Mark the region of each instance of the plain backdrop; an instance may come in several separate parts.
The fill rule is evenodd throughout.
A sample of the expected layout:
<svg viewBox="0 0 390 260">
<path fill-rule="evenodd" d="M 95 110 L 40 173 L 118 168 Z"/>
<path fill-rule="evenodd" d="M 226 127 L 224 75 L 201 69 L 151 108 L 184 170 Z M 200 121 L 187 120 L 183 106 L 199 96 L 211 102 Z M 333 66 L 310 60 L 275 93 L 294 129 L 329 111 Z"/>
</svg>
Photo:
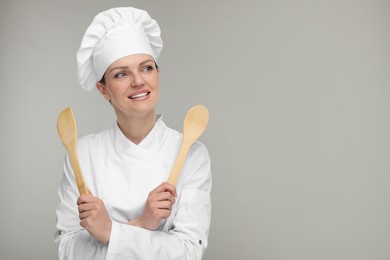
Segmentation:
<svg viewBox="0 0 390 260">
<path fill-rule="evenodd" d="M 116 122 L 111 108 L 96 91 L 89 93 L 82 90 L 77 81 L 75 55 L 85 30 L 97 13 L 112 7 L 132 6 L 147 10 L 160 25 L 165 46 L 159 61 L 162 94 L 158 109 L 170 127 L 181 130 L 183 118 L 188 108 L 201 102 L 210 110 L 210 125 L 200 140 L 208 146 L 212 160 L 213 182 L 213 215 L 206 260 L 264 259 L 269 260 L 390 260 L 390 2 L 386 0 L 294 0 L 212 0 L 117 1 L 89 0 L 18 0 L 2 1 L 0 8 L 0 114 L 1 118 L 0 137 L 0 259 L 57 259 L 54 240 L 57 186 L 61 177 L 65 150 L 58 137 L 56 129 L 57 114 L 67 107 L 72 107 L 77 120 L 79 135 L 101 131 Z"/>
</svg>

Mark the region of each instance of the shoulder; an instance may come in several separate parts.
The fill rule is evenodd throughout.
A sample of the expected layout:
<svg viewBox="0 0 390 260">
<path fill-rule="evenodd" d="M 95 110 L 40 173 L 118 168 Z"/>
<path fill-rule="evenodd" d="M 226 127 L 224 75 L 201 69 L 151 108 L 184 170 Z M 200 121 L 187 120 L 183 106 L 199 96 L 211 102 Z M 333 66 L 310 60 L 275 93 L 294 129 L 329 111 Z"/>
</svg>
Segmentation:
<svg viewBox="0 0 390 260">
<path fill-rule="evenodd" d="M 182 133 L 166 125 L 164 121 L 161 118 L 161 127 L 163 127 L 165 134 L 167 137 L 176 141 L 181 141 L 182 137 Z"/>
<path fill-rule="evenodd" d="M 189 153 L 189 156 L 194 157 L 192 156 L 199 157 L 200 157 L 204 159 L 209 159 L 209 155 L 208 150 L 206 146 L 206 145 L 199 141 L 196 141 L 192 146 Z"/>
<path fill-rule="evenodd" d="M 208 192 L 211 190 L 212 181 L 211 170 L 211 162 L 207 147 L 201 142 L 196 141 L 191 147 L 186 159 L 186 161 L 183 167 L 183 172 L 182 189 L 191 189 L 202 190 Z"/>
<path fill-rule="evenodd" d="M 103 149 L 110 149 L 112 148 L 113 138 L 113 134 L 114 128 L 112 127 L 97 133 L 93 133 L 80 137 L 78 140 L 77 148 L 80 153 L 84 153 L 86 152 L 91 153 L 100 151 Z"/>
</svg>

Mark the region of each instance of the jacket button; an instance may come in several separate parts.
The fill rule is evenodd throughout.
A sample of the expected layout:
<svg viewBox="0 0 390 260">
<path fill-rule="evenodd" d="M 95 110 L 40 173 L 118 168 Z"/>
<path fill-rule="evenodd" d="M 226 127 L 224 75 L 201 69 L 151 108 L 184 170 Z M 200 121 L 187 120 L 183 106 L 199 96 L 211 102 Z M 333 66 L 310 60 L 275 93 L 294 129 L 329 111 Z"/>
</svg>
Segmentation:
<svg viewBox="0 0 390 260">
<path fill-rule="evenodd" d="M 202 243 L 202 241 L 200 239 L 199 242 L 200 246 Z"/>
</svg>

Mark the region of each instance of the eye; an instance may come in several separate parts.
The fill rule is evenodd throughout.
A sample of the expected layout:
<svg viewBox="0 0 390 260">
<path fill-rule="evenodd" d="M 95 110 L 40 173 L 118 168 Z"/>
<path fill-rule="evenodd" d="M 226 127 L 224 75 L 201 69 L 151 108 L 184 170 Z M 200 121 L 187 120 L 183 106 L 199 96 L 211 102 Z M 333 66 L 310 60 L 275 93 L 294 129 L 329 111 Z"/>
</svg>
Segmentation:
<svg viewBox="0 0 390 260">
<path fill-rule="evenodd" d="M 144 66 L 141 71 L 144 72 L 152 71 L 154 68 L 152 65 L 146 65 L 148 66 Z"/>
<path fill-rule="evenodd" d="M 126 76 L 127 74 L 124 72 L 119 72 L 115 74 L 114 77 L 115 78 L 122 78 Z"/>
</svg>

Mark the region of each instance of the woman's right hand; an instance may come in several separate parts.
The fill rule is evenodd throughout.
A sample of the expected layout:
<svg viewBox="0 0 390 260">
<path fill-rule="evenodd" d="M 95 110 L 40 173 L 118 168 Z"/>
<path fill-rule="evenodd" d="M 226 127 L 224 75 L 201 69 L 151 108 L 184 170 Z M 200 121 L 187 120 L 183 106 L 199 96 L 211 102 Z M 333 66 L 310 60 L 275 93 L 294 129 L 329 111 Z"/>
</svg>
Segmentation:
<svg viewBox="0 0 390 260">
<path fill-rule="evenodd" d="M 155 230 L 159 227 L 161 219 L 166 219 L 171 215 L 172 207 L 175 202 L 176 192 L 176 187 L 166 182 L 164 182 L 149 193 L 142 215 L 138 218 L 130 221 L 129 224 L 135 226 L 143 228 L 150 230 Z"/>
</svg>

